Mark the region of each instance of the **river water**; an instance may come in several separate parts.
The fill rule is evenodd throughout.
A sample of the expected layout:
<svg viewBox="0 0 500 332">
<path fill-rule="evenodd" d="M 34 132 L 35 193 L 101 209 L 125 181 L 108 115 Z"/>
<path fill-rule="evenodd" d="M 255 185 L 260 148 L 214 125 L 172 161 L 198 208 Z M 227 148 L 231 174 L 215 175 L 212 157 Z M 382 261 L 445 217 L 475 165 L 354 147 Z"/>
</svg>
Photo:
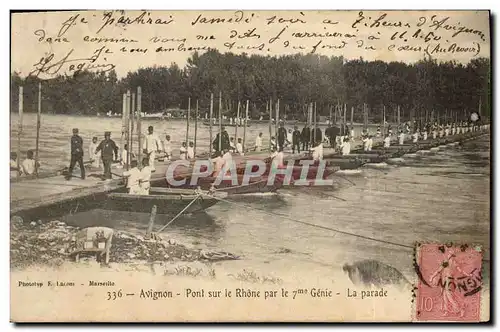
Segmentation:
<svg viewBox="0 0 500 332">
<path fill-rule="evenodd" d="M 485 259 L 489 259 L 490 217 L 490 148 L 489 135 L 479 140 L 466 143 L 464 147 L 440 150 L 437 154 L 418 157 L 404 157 L 404 163 L 376 169 L 364 167 L 359 174 L 334 177 L 335 186 L 331 187 L 284 189 L 275 194 L 248 195 L 227 198 L 234 203 L 221 202 L 207 210 L 205 214 L 181 217 L 165 229 L 163 236 L 196 247 L 223 250 L 242 256 L 242 260 L 219 263 L 229 270 L 245 268 L 279 276 L 298 275 L 327 278 L 340 271 L 344 263 L 367 259 L 376 259 L 395 267 L 413 281 L 412 264 L 413 254 L 411 249 L 309 226 L 295 221 L 303 221 L 359 235 L 411 246 L 415 241 L 467 243 L 480 244 L 486 249 Z M 101 137 L 108 129 L 119 142 L 121 124 L 119 119 L 46 115 L 42 121 L 40 144 L 40 160 L 47 170 L 67 165 L 67 152 L 72 128 L 78 127 L 86 145 L 94 134 Z M 143 234 L 147 226 L 148 214 L 95 210 L 64 217 L 65 222 L 80 226 L 101 225 Z M 171 134 L 174 147 L 185 139 L 185 122 L 151 120 L 143 122 L 143 129 L 152 124 L 160 135 Z M 24 151 L 35 146 L 36 116 L 27 113 L 24 117 L 23 135 L 21 140 Z M 201 151 L 208 149 L 208 128 L 200 124 L 198 131 L 198 146 Z M 267 125 L 252 125 L 247 132 L 248 140 L 252 145 L 258 132 L 268 133 Z M 11 118 L 11 143 L 14 150 L 17 142 L 17 116 Z M 156 225 L 161 225 L 169 221 L 170 217 L 158 215 Z"/>
</svg>

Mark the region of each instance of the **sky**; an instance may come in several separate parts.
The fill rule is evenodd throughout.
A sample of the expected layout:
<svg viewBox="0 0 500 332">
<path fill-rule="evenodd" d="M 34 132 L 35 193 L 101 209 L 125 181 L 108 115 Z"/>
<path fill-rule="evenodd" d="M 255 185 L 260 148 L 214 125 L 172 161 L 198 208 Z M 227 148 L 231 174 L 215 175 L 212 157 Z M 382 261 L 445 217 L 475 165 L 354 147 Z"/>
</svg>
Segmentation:
<svg viewBox="0 0 500 332">
<path fill-rule="evenodd" d="M 169 65 L 174 62 L 182 67 L 196 48 L 201 53 L 210 48 L 225 52 L 267 55 L 273 56 L 297 53 L 315 53 L 330 56 L 342 56 L 347 59 L 361 58 L 368 60 L 415 62 L 429 56 L 439 61 L 453 60 L 465 63 L 477 57 L 489 57 L 490 51 L 489 12 L 484 11 L 268 11 L 110 11 L 82 11 L 78 12 L 22 13 L 12 15 L 11 72 L 15 71 L 25 76 L 31 73 L 47 80 L 59 74 L 70 74 L 76 69 L 107 70 L 113 67 L 120 78 L 141 67 Z"/>
</svg>

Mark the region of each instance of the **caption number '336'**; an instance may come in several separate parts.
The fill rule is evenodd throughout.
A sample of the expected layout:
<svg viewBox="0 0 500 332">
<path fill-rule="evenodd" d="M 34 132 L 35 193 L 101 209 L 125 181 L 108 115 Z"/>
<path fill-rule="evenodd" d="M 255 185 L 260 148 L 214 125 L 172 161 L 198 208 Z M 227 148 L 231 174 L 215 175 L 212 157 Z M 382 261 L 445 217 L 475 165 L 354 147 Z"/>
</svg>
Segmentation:
<svg viewBox="0 0 500 332">
<path fill-rule="evenodd" d="M 117 291 L 108 291 L 107 294 L 107 300 L 116 300 L 122 297 L 123 296 L 122 291 L 121 289 Z"/>
</svg>

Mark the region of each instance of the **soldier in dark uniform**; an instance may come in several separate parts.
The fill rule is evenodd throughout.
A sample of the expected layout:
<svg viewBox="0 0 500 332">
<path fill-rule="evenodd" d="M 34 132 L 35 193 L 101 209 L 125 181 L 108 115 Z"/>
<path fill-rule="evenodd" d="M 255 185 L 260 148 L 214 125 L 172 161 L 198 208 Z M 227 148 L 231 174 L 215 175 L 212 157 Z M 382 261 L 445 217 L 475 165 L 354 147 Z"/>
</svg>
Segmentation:
<svg viewBox="0 0 500 332">
<path fill-rule="evenodd" d="M 313 141 L 311 141 L 313 145 L 311 146 L 316 146 L 317 144 L 322 142 L 323 141 L 322 132 L 320 128 L 316 125 L 314 129 L 314 136 L 310 139 Z"/>
<path fill-rule="evenodd" d="M 113 155 L 117 161 L 118 157 L 118 148 L 114 141 L 110 139 L 110 134 L 111 134 L 108 130 L 104 135 L 105 139 L 102 141 L 100 143 L 96 149 L 96 153 L 102 150 L 101 154 L 103 163 L 104 171 L 104 179 L 112 179 L 111 169 L 111 165 L 113 161 Z"/>
<path fill-rule="evenodd" d="M 279 151 L 283 151 L 284 146 L 287 136 L 287 132 L 284 126 L 283 122 L 280 121 L 280 124 L 278 129 L 277 136 Z"/>
<path fill-rule="evenodd" d="M 230 141 L 229 136 L 223 125 L 221 128 L 222 132 L 221 139 L 221 149 L 222 151 L 226 151 L 230 150 Z M 216 136 L 215 140 L 212 142 L 214 151 L 219 151 L 219 132 Z"/>
<path fill-rule="evenodd" d="M 299 131 L 297 126 L 295 126 L 294 129 L 294 131 L 292 135 L 292 152 L 295 153 L 295 149 L 297 149 L 297 152 L 300 153 L 300 152 L 301 132 Z"/>
<path fill-rule="evenodd" d="M 83 162 L 83 140 L 78 134 L 79 130 L 75 127 L 73 130 L 73 135 L 71 138 L 71 159 L 68 174 L 65 178 L 69 181 L 72 177 L 72 173 L 75 165 L 77 162 L 81 171 L 81 178 L 85 180 L 85 170 Z"/>
<path fill-rule="evenodd" d="M 302 130 L 301 134 L 302 138 L 302 150 L 304 151 L 309 150 L 309 145 L 311 137 L 311 131 L 308 125 L 306 124 Z"/>
</svg>

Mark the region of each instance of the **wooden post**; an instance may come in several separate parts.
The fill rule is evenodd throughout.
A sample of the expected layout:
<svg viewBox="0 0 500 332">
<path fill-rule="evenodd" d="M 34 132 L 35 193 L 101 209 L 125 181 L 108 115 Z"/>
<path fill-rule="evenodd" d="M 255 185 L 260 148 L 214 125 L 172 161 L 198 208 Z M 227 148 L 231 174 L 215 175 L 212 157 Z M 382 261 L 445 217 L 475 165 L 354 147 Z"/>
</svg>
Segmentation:
<svg viewBox="0 0 500 332">
<path fill-rule="evenodd" d="M 148 240 L 151 238 L 151 234 L 153 229 L 157 211 L 157 206 L 155 205 L 153 205 L 150 216 L 149 221 L 148 227 L 146 232 L 145 239 Z"/>
<path fill-rule="evenodd" d="M 142 164 L 142 135 L 141 120 L 142 114 L 141 116 L 142 108 L 142 88 L 139 86 L 137 89 L 137 126 L 138 146 L 138 162 Z"/>
<path fill-rule="evenodd" d="M 397 108 L 397 122 L 399 128 L 401 121 L 400 109 L 400 105 L 398 105 Z"/>
<path fill-rule="evenodd" d="M 337 123 L 337 114 L 339 110 L 339 104 L 337 104 L 337 106 L 335 107 L 334 118 L 334 122 L 336 126 Z"/>
<path fill-rule="evenodd" d="M 272 112 L 271 101 L 269 101 L 269 136 L 269 151 L 273 150 L 272 149 L 271 139 L 272 137 Z"/>
<path fill-rule="evenodd" d="M 213 93 L 211 93 L 210 102 L 210 111 L 209 124 L 210 122 L 209 131 L 209 141 L 210 139 L 209 146 L 209 158 L 212 158 L 212 144 L 213 136 L 212 127 L 213 109 L 213 105 L 214 97 Z"/>
<path fill-rule="evenodd" d="M 386 109 L 384 104 L 383 106 L 383 122 L 382 137 L 385 137 L 385 130 L 386 114 Z"/>
<path fill-rule="evenodd" d="M 21 138 L 23 127 L 22 129 L 23 119 L 23 86 L 19 86 L 19 118 L 18 129 L 18 133 L 17 160 L 17 169 L 20 170 L 21 165 L 20 161 L 21 157 Z M 18 179 L 20 177 L 20 173 L 18 170 L 17 175 Z"/>
<path fill-rule="evenodd" d="M 134 125 L 135 109 L 135 93 L 132 92 L 131 97 L 130 119 L 131 124 L 130 129 L 130 135 L 129 133 L 130 139 L 130 144 L 128 148 L 128 152 L 127 155 L 130 155 L 130 161 L 132 160 L 133 144 Z M 138 163 L 140 165 L 139 160 Z"/>
<path fill-rule="evenodd" d="M 238 127 L 238 123 L 240 115 L 240 101 L 238 101 L 237 108 L 237 114 L 235 126 L 235 144 L 237 143 L 238 135 L 237 137 Z"/>
<path fill-rule="evenodd" d="M 329 121 L 330 125 L 334 124 L 331 122 L 333 122 L 332 113 L 332 107 L 329 103 Z"/>
<path fill-rule="evenodd" d="M 482 102 L 482 98 L 480 96 L 479 100 L 478 111 L 479 118 L 481 116 Z"/>
<path fill-rule="evenodd" d="M 130 153 L 130 149 L 131 143 L 130 145 L 131 137 L 131 123 L 130 118 L 133 117 L 131 110 L 130 103 L 131 98 L 130 91 L 131 90 L 127 90 L 126 95 L 126 107 L 127 111 L 126 112 L 128 116 L 127 117 L 127 136 L 126 134 L 127 140 L 128 149 L 127 152 L 127 156 L 126 165 L 127 165 L 126 169 L 129 170 L 130 166 L 130 162 L 131 158 Z"/>
<path fill-rule="evenodd" d="M 219 131 L 218 150 L 221 151 L 222 151 L 222 106 L 221 91 L 219 94 Z"/>
<path fill-rule="evenodd" d="M 191 103 L 191 99 L 189 96 L 188 101 L 188 106 L 186 122 L 186 140 L 185 138 L 186 144 L 186 149 L 189 145 L 189 134 L 190 116 Z"/>
<path fill-rule="evenodd" d="M 278 98 L 276 105 L 275 112 L 276 116 L 275 123 L 275 135 L 277 136 L 278 132 L 279 122 L 279 100 Z M 277 137 L 275 138 L 277 139 Z"/>
<path fill-rule="evenodd" d="M 127 109 L 128 111 L 127 104 L 127 96 L 125 92 L 122 97 L 122 127 L 121 134 L 120 147 L 120 151 L 121 153 L 124 149 L 124 144 L 128 144 L 128 136 L 126 136 L 128 132 L 128 120 Z"/>
<path fill-rule="evenodd" d="M 39 153 L 39 142 L 41 123 L 41 82 L 39 82 L 38 89 L 38 103 L 37 124 L 36 141 L 35 162 L 35 174 L 38 176 Z"/>
<path fill-rule="evenodd" d="M 194 155 L 196 158 L 196 154 L 197 138 L 197 127 L 199 111 L 199 101 L 197 98 L 196 102 L 195 119 L 194 139 Z"/>
<path fill-rule="evenodd" d="M 313 105 L 312 103 L 313 109 L 312 108 L 313 114 L 313 124 L 312 128 L 313 132 L 313 143 L 315 147 L 316 141 L 316 132 L 317 114 L 316 103 L 315 101 Z"/>
<path fill-rule="evenodd" d="M 352 106 L 351 109 L 351 113 L 350 117 L 351 129 L 353 126 L 353 122 L 354 110 L 354 106 Z"/>
<path fill-rule="evenodd" d="M 246 135 L 247 123 L 249 107 L 249 100 L 247 100 L 246 103 L 245 117 L 244 126 L 243 141 L 242 148 L 243 146 L 243 151 L 244 153 L 246 151 L 245 147 Z"/>
<path fill-rule="evenodd" d="M 344 124 L 348 123 L 347 122 L 346 119 L 347 105 L 348 104 L 344 103 Z"/>
</svg>

